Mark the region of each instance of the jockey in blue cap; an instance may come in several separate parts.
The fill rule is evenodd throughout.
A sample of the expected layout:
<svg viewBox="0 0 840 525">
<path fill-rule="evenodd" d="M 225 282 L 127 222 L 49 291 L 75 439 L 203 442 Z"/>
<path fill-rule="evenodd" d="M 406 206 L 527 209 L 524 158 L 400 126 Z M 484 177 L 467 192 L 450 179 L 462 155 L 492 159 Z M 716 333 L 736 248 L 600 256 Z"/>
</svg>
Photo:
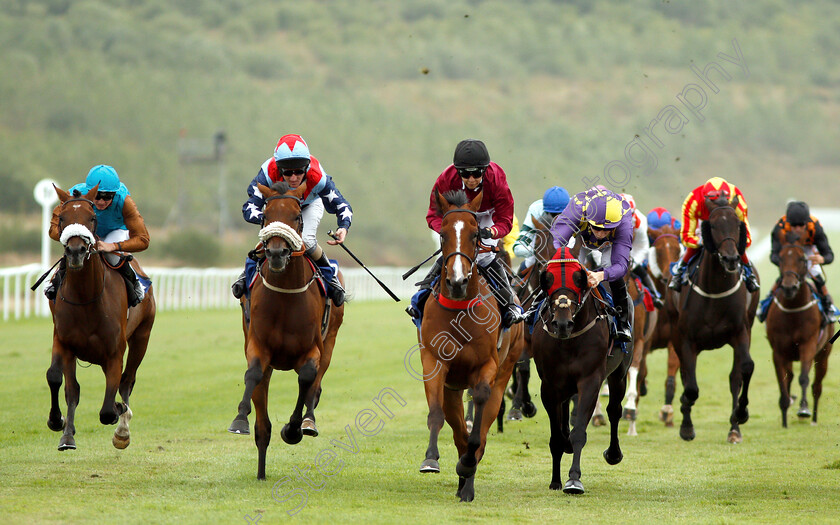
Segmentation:
<svg viewBox="0 0 840 525">
<path fill-rule="evenodd" d="M 545 191 L 543 198 L 535 201 L 530 205 L 518 237 L 513 245 L 514 255 L 525 258 L 519 270 L 519 275 L 523 275 L 536 261 L 536 254 L 538 247 L 533 246 L 537 231 L 537 224 L 541 224 L 547 231 L 555 217 L 563 211 L 568 203 L 570 198 L 567 190 L 558 186 L 552 186 Z"/>
</svg>

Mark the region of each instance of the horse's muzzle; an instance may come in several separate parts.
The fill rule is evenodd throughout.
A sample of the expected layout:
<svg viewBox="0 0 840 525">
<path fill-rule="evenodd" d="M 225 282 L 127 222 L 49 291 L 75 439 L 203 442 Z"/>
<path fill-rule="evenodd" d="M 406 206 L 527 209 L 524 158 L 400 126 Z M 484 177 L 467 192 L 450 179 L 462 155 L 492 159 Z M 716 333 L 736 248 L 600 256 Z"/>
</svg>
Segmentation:
<svg viewBox="0 0 840 525">
<path fill-rule="evenodd" d="M 779 286 L 785 298 L 789 300 L 794 298 L 797 294 L 799 290 L 800 284 L 797 280 L 796 284 L 790 285 L 784 283 Z"/>
<path fill-rule="evenodd" d="M 291 257 L 291 249 L 287 247 L 279 249 L 273 249 L 265 248 L 265 254 L 270 272 L 279 273 L 283 272 L 288 264 Z"/>
<path fill-rule="evenodd" d="M 722 266 L 726 272 L 731 273 L 741 272 L 741 260 L 739 255 L 719 255 L 719 259 Z"/>
<path fill-rule="evenodd" d="M 448 278 L 446 280 L 446 285 L 449 292 L 449 296 L 454 300 L 462 300 L 466 299 L 467 287 L 468 283 L 468 279 L 463 279 L 459 281 L 454 282 Z"/>
<path fill-rule="evenodd" d="M 85 260 L 90 252 L 89 247 L 81 238 L 71 238 L 65 248 L 64 252 L 68 269 L 75 270 L 81 269 L 83 267 Z"/>
</svg>

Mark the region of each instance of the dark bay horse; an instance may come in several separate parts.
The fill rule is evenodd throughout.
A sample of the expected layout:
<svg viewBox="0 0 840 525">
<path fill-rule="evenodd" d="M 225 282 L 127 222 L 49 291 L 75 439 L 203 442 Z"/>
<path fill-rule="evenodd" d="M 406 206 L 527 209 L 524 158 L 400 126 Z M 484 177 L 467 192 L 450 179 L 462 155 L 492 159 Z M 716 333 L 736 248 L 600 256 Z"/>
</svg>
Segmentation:
<svg viewBox="0 0 840 525">
<path fill-rule="evenodd" d="M 97 238 L 95 234 L 97 221 L 93 199 L 98 190 L 98 186 L 83 196 L 77 193 L 73 196 L 61 189 L 55 188 L 60 200 L 59 224 L 67 271 L 56 298 L 50 305 L 54 326 L 51 364 L 46 375 L 51 393 L 51 407 L 47 423 L 51 431 L 63 431 L 58 450 L 76 449 L 74 417 L 80 397 L 80 386 L 76 378 L 76 362 L 80 360 L 101 366 L 106 380 L 105 395 L 99 417 L 103 425 L 118 424 L 112 442 L 117 449 L 125 449 L 130 443 L 129 421 L 133 415 L 128 402 L 135 383 L 137 370 L 146 352 L 156 312 L 155 300 L 150 287 L 141 303 L 129 310 L 124 278 L 106 264 L 96 250 Z M 63 376 L 65 381 L 66 419 L 62 416 L 58 398 Z M 114 401 L 118 390 L 122 400 L 121 404 Z M 123 369 L 126 344 L 128 344 L 128 355 Z M 136 260 L 133 265 L 139 270 Z"/>
<path fill-rule="evenodd" d="M 658 291 L 666 306 L 657 310 L 657 318 L 652 334 L 645 342 L 645 348 L 642 361 L 639 367 L 638 390 L 644 395 L 647 376 L 647 355 L 654 349 L 667 348 L 668 353 L 664 403 L 659 413 L 660 420 L 664 422 L 666 427 L 673 427 L 673 400 L 676 388 L 676 375 L 679 369 L 679 360 L 672 342 L 671 333 L 675 328 L 679 314 L 675 301 L 677 297 L 669 292 L 670 268 L 672 263 L 677 263 L 681 254 L 681 244 L 678 237 L 679 231 L 667 225 L 657 230 L 649 229 L 648 234 L 652 239 L 648 270 Z"/>
<path fill-rule="evenodd" d="M 581 479 L 580 456 L 587 439 L 586 428 L 595 408 L 602 382 L 607 379 L 610 391 L 607 413 L 610 421 L 610 443 L 603 455 L 610 465 L 618 464 L 623 458 L 619 443 L 618 428 L 622 412 L 621 404 L 626 386 L 625 375 L 632 356 L 612 346 L 606 312 L 587 286 L 586 272 L 568 248 L 562 248 L 540 276 L 540 285 L 548 296 L 548 306 L 540 316 L 532 335 L 531 348 L 541 381 L 541 398 L 550 420 L 550 449 L 552 457 L 552 477 L 549 489 L 556 490 L 561 487 L 561 458 L 564 453 L 574 454 L 568 480 L 563 487 L 564 493 L 583 494 L 584 489 Z M 574 395 L 578 396 L 574 427 L 570 432 L 570 401 Z"/>
<path fill-rule="evenodd" d="M 243 397 L 229 431 L 238 434 L 250 434 L 248 419 L 252 400 L 256 411 L 255 428 L 255 441 L 258 451 L 257 479 L 265 479 L 266 452 L 271 438 L 271 423 L 267 412 L 268 390 L 273 369 L 295 371 L 298 375 L 298 397 L 289 421 L 281 430 L 281 438 L 288 444 L 299 444 L 303 435 L 318 436 L 314 412 L 321 394 L 321 381 L 330 363 L 338 330 L 343 320 L 344 306 L 330 308 L 326 334 L 322 333 L 322 321 L 329 304 L 317 287 L 315 270 L 304 255 L 305 247 L 300 236 L 302 231 L 301 202 L 306 188 L 305 183 L 293 191 L 282 181 L 269 187 L 258 185 L 259 191 L 266 197 L 263 224 L 260 235 L 265 251 L 265 261 L 259 269 L 259 276 L 252 288 L 250 299 L 250 323 L 243 322 L 245 333 L 245 356 L 248 367 L 244 377 L 245 388 Z M 339 271 L 339 278 L 343 285 L 343 278 Z"/>
<path fill-rule="evenodd" d="M 701 224 L 703 248 L 696 271 L 689 270 L 689 283 L 682 288 L 678 299 L 679 319 L 672 331 L 672 341 L 679 357 L 681 377 L 684 389 L 680 399 L 683 418 L 680 429 L 680 438 L 689 441 L 695 438 L 695 432 L 691 417 L 691 410 L 699 395 L 696 373 L 697 356 L 702 350 L 717 349 L 728 343 L 733 349 L 733 363 L 729 379 L 732 402 L 728 443 L 739 443 L 742 439 L 740 425 L 748 421 L 748 394 L 754 363 L 750 355 L 751 329 L 755 317 L 759 291 L 748 293 L 741 277 L 741 256 L 746 248 L 747 233 L 746 226 L 736 215 L 737 197 L 732 205 L 723 198 L 713 201 L 707 198 L 706 205 L 710 211 L 708 220 Z"/>
<path fill-rule="evenodd" d="M 791 402 L 790 390 L 793 377 L 793 361 L 801 361 L 799 380 L 801 391 L 801 400 L 797 416 L 806 419 L 812 416 L 812 424 L 816 424 L 818 403 L 822 392 L 822 382 L 826 374 L 832 345 L 828 341 L 834 332 L 834 324 L 823 324 L 824 319 L 813 291 L 806 278 L 808 274 L 808 262 L 802 245 L 794 243 L 797 237 L 794 233 L 782 247 L 779 253 L 779 283 L 765 321 L 765 327 L 768 339 L 773 351 L 773 360 L 780 392 L 779 404 L 783 427 L 787 427 L 787 410 Z M 816 369 L 812 387 L 813 401 L 813 412 L 808 408 L 807 391 L 809 383 L 809 373 L 812 366 Z"/>
<path fill-rule="evenodd" d="M 429 409 L 427 424 L 430 432 L 429 443 L 420 472 L 439 472 L 438 436 L 445 420 L 452 429 L 459 458 L 456 469 L 459 479 L 457 495 L 461 501 L 472 501 L 475 495 L 474 484 L 476 470 L 485 450 L 487 433 L 499 410 L 507 383 L 522 349 L 523 327 L 518 323 L 503 333 L 500 328 L 501 312 L 489 284 L 480 276 L 476 266 L 479 247 L 477 212 L 480 206 L 482 193 L 469 203 L 463 191 L 436 194 L 437 205 L 443 216 L 440 233 L 443 264 L 439 288 L 433 291 L 433 297 L 427 301 L 419 335 L 424 376 L 424 386 Z M 463 394 L 466 388 L 472 388 L 476 414 L 472 431 L 467 431 L 464 415 Z"/>
</svg>

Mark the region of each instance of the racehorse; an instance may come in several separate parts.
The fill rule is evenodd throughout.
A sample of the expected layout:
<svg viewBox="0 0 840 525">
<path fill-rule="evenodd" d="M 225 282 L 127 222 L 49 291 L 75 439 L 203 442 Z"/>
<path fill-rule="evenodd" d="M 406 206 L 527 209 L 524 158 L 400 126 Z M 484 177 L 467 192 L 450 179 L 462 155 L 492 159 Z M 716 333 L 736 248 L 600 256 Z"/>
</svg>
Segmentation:
<svg viewBox="0 0 840 525">
<path fill-rule="evenodd" d="M 551 433 L 549 445 L 552 457 L 552 477 L 549 488 L 556 491 L 561 485 L 560 465 L 563 453 L 573 454 L 572 464 L 563 491 L 570 494 L 581 494 L 585 492 L 581 481 L 580 456 L 587 439 L 586 429 L 596 404 L 602 382 L 607 379 L 611 391 L 607 408 L 610 424 L 610 443 L 603 456 L 610 465 L 618 464 L 623 458 L 618 439 L 618 427 L 622 412 L 621 403 L 626 386 L 625 376 L 632 355 L 612 346 L 606 311 L 587 286 L 586 272 L 568 248 L 562 248 L 540 276 L 540 285 L 547 295 L 547 315 L 540 315 L 532 335 L 531 348 L 541 381 L 541 395 L 543 404 L 549 416 Z M 570 433 L 569 402 L 576 393 L 578 397 L 574 428 Z"/>
<path fill-rule="evenodd" d="M 755 364 L 750 356 L 751 328 L 755 317 L 759 291 L 748 293 L 741 277 L 741 256 L 746 248 L 747 232 L 745 223 L 740 221 L 735 211 L 738 197 L 732 204 L 722 197 L 716 200 L 706 199 L 706 206 L 710 211 L 708 220 L 702 223 L 701 231 L 703 247 L 695 270 L 688 269 L 688 286 L 683 286 L 678 299 L 679 320 L 672 331 L 672 340 L 680 361 L 680 373 L 684 390 L 680 399 L 683 418 L 680 429 L 680 438 L 689 441 L 695 438 L 695 433 L 690 410 L 700 395 L 696 374 L 697 355 L 704 350 L 717 349 L 728 343 L 733 349 L 733 363 L 729 379 L 732 398 L 731 425 L 727 441 L 738 444 L 742 439 L 740 425 L 748 420 L 748 390 Z"/>
<path fill-rule="evenodd" d="M 93 199 L 98 190 L 98 185 L 83 196 L 77 191 L 73 196 L 58 187 L 54 188 L 60 200 L 59 227 L 67 270 L 55 300 L 49 302 L 54 325 L 52 359 L 46 376 L 51 392 L 51 407 L 47 423 L 51 431 L 64 431 L 57 450 L 76 449 L 74 417 L 80 397 L 80 387 L 76 377 L 76 362 L 80 360 L 101 366 L 106 380 L 105 395 L 99 417 L 103 425 L 118 424 L 111 442 L 117 449 L 125 449 L 130 443 L 129 421 L 133 415 L 128 402 L 135 383 L 137 370 L 146 352 L 156 310 L 155 300 L 151 288 L 147 289 L 143 302 L 132 308 L 128 308 L 125 280 L 120 273 L 109 266 L 95 248 L 98 239 L 95 235 L 97 220 Z M 58 397 L 63 376 L 65 381 L 66 419 L 61 414 Z M 126 343 L 128 347 L 127 359 L 123 370 Z M 122 403 L 114 401 L 118 390 Z M 133 266 L 139 270 L 136 259 Z"/>
<path fill-rule="evenodd" d="M 779 253 L 779 283 L 765 321 L 765 327 L 768 339 L 773 351 L 773 360 L 780 392 L 779 404 L 783 427 L 787 427 L 787 410 L 791 402 L 790 391 L 793 375 L 793 361 L 801 361 L 799 383 L 802 390 L 800 406 L 796 416 L 807 419 L 812 416 L 812 424 L 817 424 L 817 408 L 822 389 L 822 381 L 826 374 L 832 345 L 828 342 L 834 331 L 834 323 L 822 325 L 823 317 L 813 291 L 806 278 L 808 274 L 808 263 L 803 246 L 795 243 L 800 236 L 788 233 L 787 244 L 783 245 Z M 812 366 L 816 367 L 812 392 L 814 400 L 813 413 L 808 409 L 807 388 L 809 384 L 809 373 Z"/>
<path fill-rule="evenodd" d="M 629 421 L 628 436 L 637 436 L 636 425 L 637 409 L 642 381 L 639 372 L 644 360 L 646 350 L 649 349 L 651 337 L 658 318 L 658 311 L 654 309 L 648 312 L 645 302 L 645 292 L 643 286 L 629 272 L 625 278 L 627 285 L 627 292 L 634 305 L 633 340 L 632 360 L 628 370 L 626 399 L 621 416 Z"/>
<path fill-rule="evenodd" d="M 641 364 L 639 365 L 638 390 L 644 395 L 648 371 L 646 361 L 650 351 L 661 348 L 667 348 L 668 353 L 664 403 L 659 413 L 659 419 L 664 422 L 666 427 L 673 427 L 673 400 L 676 388 L 676 375 L 679 368 L 679 361 L 671 339 L 671 334 L 675 327 L 678 317 L 674 294 L 669 293 L 670 268 L 672 263 L 677 263 L 681 254 L 681 246 L 678 235 L 679 231 L 668 225 L 656 230 L 648 229 L 648 234 L 652 239 L 648 270 L 660 295 L 666 305 L 657 310 L 657 318 L 652 335 L 645 342 L 645 348 Z"/>
<path fill-rule="evenodd" d="M 301 203 L 306 187 L 305 183 L 292 191 L 284 181 L 268 186 L 258 185 L 258 189 L 266 198 L 262 226 L 259 235 L 265 251 L 265 261 L 259 269 L 259 277 L 254 284 L 250 296 L 250 322 L 246 322 L 243 308 L 243 328 L 245 332 L 245 356 L 248 367 L 244 377 L 245 389 L 238 411 L 228 430 L 238 434 L 250 434 L 248 418 L 253 400 L 255 412 L 255 441 L 258 451 L 257 479 L 264 480 L 266 452 L 271 436 L 271 423 L 267 412 L 268 390 L 273 369 L 295 371 L 298 375 L 298 397 L 289 421 L 281 430 L 281 438 L 288 444 L 299 444 L 303 435 L 318 436 L 314 412 L 319 401 L 322 379 L 330 363 L 337 333 L 343 319 L 344 306 L 330 308 L 330 302 L 320 293 L 315 268 L 304 255 L 305 247 L 300 235 L 302 231 Z M 326 331 L 322 330 L 323 320 L 327 315 Z M 341 272 L 338 279 L 343 283 Z"/>
<path fill-rule="evenodd" d="M 474 484 L 476 470 L 485 450 L 487 432 L 499 410 L 507 383 L 522 349 L 523 326 L 517 323 L 504 333 L 500 328 L 501 311 L 489 285 L 477 272 L 476 258 L 479 254 L 479 229 L 476 214 L 481 204 L 482 192 L 469 202 L 463 190 L 435 195 L 438 208 L 443 216 L 440 232 L 443 266 L 439 283 L 426 305 L 419 335 L 424 376 L 424 387 L 429 409 L 427 424 L 430 432 L 429 443 L 420 471 L 439 473 L 438 436 L 445 420 L 453 430 L 453 438 L 460 458 L 455 469 L 460 479 L 456 495 L 463 501 L 472 501 L 475 495 Z M 463 391 L 472 387 L 476 414 L 472 430 L 468 432 L 464 418 Z"/>
</svg>

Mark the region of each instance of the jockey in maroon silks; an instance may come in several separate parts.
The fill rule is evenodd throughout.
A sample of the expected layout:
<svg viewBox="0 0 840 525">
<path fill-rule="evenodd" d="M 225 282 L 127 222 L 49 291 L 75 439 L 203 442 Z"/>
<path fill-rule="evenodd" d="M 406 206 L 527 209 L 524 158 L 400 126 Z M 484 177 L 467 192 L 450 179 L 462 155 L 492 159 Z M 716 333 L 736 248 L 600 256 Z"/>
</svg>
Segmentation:
<svg viewBox="0 0 840 525">
<path fill-rule="evenodd" d="M 617 340 L 628 342 L 632 340 L 631 314 L 633 307 L 630 302 L 624 278 L 628 272 L 635 220 L 631 205 L 619 195 L 603 188 L 592 188 L 573 196 L 564 210 L 555 220 L 551 228 L 555 248 L 565 247 L 573 237 L 582 244 L 579 259 L 583 264 L 591 251 L 600 251 L 602 265 L 594 271 L 587 270 L 588 287 L 596 287 L 602 280 L 609 283 L 614 305 L 617 311 L 616 322 Z M 535 298 L 534 304 L 541 302 L 541 298 Z M 536 309 L 532 307 L 534 314 Z"/>
<path fill-rule="evenodd" d="M 456 147 L 452 164 L 439 175 L 432 189 L 426 219 L 430 228 L 439 233 L 443 217 L 437 208 L 435 192 L 442 194 L 454 190 L 463 190 L 470 201 L 483 191 L 482 201 L 477 216 L 482 245 L 495 247 L 501 239 L 511 231 L 514 208 L 514 202 L 503 168 L 491 161 L 486 147 L 481 140 L 468 139 L 460 142 Z M 494 289 L 499 300 L 503 329 L 524 319 L 516 303 L 508 275 L 509 271 L 495 252 L 489 251 L 478 254 L 475 263 L 488 270 L 493 277 L 496 285 Z M 439 257 L 425 278 L 416 284 L 423 289 L 428 287 L 440 273 L 443 259 Z M 412 306 L 406 310 L 415 319 L 419 314 Z"/>
</svg>

